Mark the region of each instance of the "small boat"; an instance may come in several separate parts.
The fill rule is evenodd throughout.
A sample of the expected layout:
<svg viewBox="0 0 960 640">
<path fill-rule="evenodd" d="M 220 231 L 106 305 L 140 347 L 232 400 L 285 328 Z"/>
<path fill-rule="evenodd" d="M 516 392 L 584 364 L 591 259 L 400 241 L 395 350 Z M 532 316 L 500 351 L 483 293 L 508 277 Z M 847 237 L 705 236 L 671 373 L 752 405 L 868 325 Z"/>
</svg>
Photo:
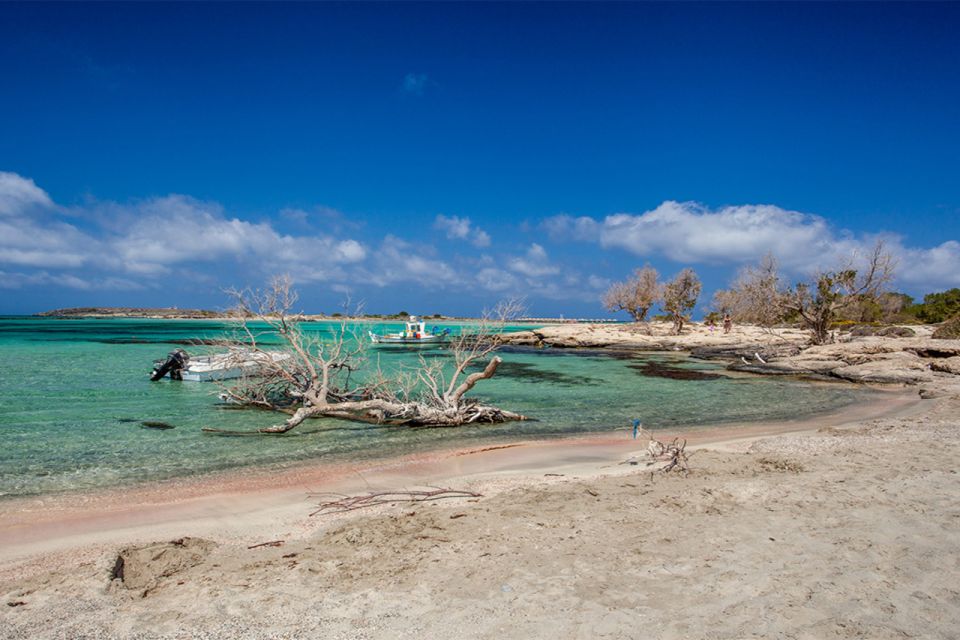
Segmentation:
<svg viewBox="0 0 960 640">
<path fill-rule="evenodd" d="M 435 326 L 428 332 L 424 321 L 419 319 L 415 316 L 410 316 L 403 331 L 397 333 L 377 334 L 372 331 L 368 332 L 373 344 L 400 344 L 404 345 L 437 344 L 445 342 L 450 332 L 449 328 L 439 332 Z"/>
<path fill-rule="evenodd" d="M 224 353 L 202 356 L 191 356 L 181 348 L 169 353 L 167 359 L 156 361 L 151 376 L 151 381 L 157 381 L 168 375 L 171 379 L 198 382 L 215 381 L 238 378 L 247 375 L 254 375 L 268 362 L 276 363 L 291 358 L 289 354 L 278 352 L 269 352 L 234 350 Z"/>
</svg>

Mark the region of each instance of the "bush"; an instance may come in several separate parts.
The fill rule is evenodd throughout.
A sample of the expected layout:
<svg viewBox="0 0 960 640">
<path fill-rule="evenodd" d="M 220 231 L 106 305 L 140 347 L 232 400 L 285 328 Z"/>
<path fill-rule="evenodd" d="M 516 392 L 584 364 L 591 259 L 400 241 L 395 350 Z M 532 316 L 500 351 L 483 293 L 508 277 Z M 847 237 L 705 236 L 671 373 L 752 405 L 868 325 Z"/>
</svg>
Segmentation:
<svg viewBox="0 0 960 640">
<path fill-rule="evenodd" d="M 960 339 L 960 314 L 943 323 L 932 335 L 933 338 L 944 339 Z"/>
<path fill-rule="evenodd" d="M 955 288 L 942 292 L 929 294 L 925 296 L 922 304 L 911 305 L 907 310 L 925 323 L 936 323 L 945 321 L 957 315 L 960 310 L 960 289 Z"/>
</svg>

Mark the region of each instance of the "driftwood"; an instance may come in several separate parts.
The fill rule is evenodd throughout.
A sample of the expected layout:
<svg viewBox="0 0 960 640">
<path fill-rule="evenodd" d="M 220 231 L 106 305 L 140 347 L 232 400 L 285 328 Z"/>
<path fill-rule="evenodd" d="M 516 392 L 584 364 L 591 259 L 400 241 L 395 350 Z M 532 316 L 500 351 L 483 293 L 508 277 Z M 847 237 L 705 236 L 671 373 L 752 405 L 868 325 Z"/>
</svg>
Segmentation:
<svg viewBox="0 0 960 640">
<path fill-rule="evenodd" d="M 252 545 L 247 547 L 247 549 L 253 549 L 267 546 L 276 547 L 283 545 L 286 542 L 283 540 L 273 540 L 275 541 L 270 541 Z"/>
<path fill-rule="evenodd" d="M 425 502 L 451 498 L 480 498 L 483 494 L 462 490 L 457 490 L 445 488 L 438 488 L 433 490 L 383 491 L 354 496 L 343 496 L 321 502 L 311 516 L 346 512 L 374 506 L 407 502 Z"/>
<path fill-rule="evenodd" d="M 675 437 L 670 443 L 665 443 L 648 433 L 649 440 L 647 451 L 651 459 L 647 466 L 651 466 L 661 462 L 666 463 L 657 469 L 657 472 L 666 473 L 677 470 L 685 475 L 689 472 L 689 454 L 685 450 L 687 443 L 686 439 Z"/>
<path fill-rule="evenodd" d="M 525 416 L 466 397 L 476 384 L 494 376 L 502 360 L 495 354 L 506 319 L 518 315 L 520 307 L 514 302 L 502 303 L 493 313 L 482 318 L 474 333 L 454 337 L 447 346 L 448 358 L 428 361 L 421 356 L 419 366 L 387 374 L 367 362 L 365 346 L 369 341 L 362 335 L 351 341 L 345 324 L 329 339 L 303 329 L 301 316 L 290 312 L 297 299 L 289 277 L 276 278 L 268 290 L 261 292 L 229 291 L 238 304 L 238 334 L 245 339 L 244 359 L 252 352 L 261 355 L 257 371 L 223 387 L 221 397 L 236 406 L 268 409 L 288 414 L 283 422 L 260 428 L 255 434 L 284 434 L 311 418 L 331 418 L 385 426 L 444 427 L 526 420 Z M 255 332 L 249 321 L 253 317 L 266 324 L 268 329 Z M 224 435 L 240 435 L 234 431 L 205 428 L 203 432 Z M 262 344 L 263 337 L 270 337 L 270 342 Z M 480 365 L 482 370 L 469 372 Z"/>
</svg>

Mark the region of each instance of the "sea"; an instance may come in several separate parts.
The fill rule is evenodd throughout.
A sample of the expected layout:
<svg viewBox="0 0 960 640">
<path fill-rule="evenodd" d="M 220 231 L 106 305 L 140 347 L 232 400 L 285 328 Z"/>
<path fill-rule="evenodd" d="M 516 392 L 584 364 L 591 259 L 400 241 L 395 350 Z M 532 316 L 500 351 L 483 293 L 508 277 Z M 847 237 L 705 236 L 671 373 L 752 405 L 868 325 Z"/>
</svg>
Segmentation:
<svg viewBox="0 0 960 640">
<path fill-rule="evenodd" d="M 177 347 L 196 355 L 224 350 L 213 343 L 236 337 L 236 325 L 215 320 L 67 319 L 40 317 L 0 317 L 0 499 L 102 489 L 253 467 L 288 467 L 300 464 L 370 460 L 483 443 L 556 438 L 604 433 L 631 439 L 633 420 L 640 420 L 644 428 L 658 430 L 796 419 L 839 409 L 877 393 L 850 385 L 727 373 L 721 363 L 696 360 L 677 353 L 635 353 L 545 348 L 504 348 L 497 376 L 479 383 L 470 395 L 535 419 L 523 422 L 433 429 L 377 426 L 327 419 L 311 420 L 285 435 L 236 437 L 205 434 L 204 426 L 242 432 L 281 422 L 284 416 L 266 410 L 238 408 L 220 401 L 218 384 L 148 379 L 153 363 Z M 408 369 L 437 358 L 448 362 L 451 354 L 443 347 L 371 347 L 366 350 L 368 364 L 388 370 Z M 366 340 L 367 331 L 398 331 L 401 323 L 368 323 L 310 322 L 304 329 L 329 341 L 345 330 L 349 340 Z M 471 330 L 468 325 L 436 323 L 454 333 Z M 694 380 L 665 377 L 678 371 L 691 373 Z M 505 326 L 505 331 L 530 330 L 530 325 Z M 149 428 L 159 422 L 173 428 Z"/>
</svg>

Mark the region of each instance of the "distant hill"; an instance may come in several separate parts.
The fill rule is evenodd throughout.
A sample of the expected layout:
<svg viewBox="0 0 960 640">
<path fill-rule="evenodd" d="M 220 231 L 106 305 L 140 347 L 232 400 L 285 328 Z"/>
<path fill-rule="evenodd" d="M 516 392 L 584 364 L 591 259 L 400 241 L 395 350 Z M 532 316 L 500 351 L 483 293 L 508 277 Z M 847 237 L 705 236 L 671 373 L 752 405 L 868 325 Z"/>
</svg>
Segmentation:
<svg viewBox="0 0 960 640">
<path fill-rule="evenodd" d="M 153 318 L 179 318 L 190 319 L 220 317 L 224 314 L 213 311 L 196 309 L 162 308 L 97 307 L 78 307 L 52 310 L 36 314 L 37 316 L 73 318 L 86 317 Z"/>
</svg>

